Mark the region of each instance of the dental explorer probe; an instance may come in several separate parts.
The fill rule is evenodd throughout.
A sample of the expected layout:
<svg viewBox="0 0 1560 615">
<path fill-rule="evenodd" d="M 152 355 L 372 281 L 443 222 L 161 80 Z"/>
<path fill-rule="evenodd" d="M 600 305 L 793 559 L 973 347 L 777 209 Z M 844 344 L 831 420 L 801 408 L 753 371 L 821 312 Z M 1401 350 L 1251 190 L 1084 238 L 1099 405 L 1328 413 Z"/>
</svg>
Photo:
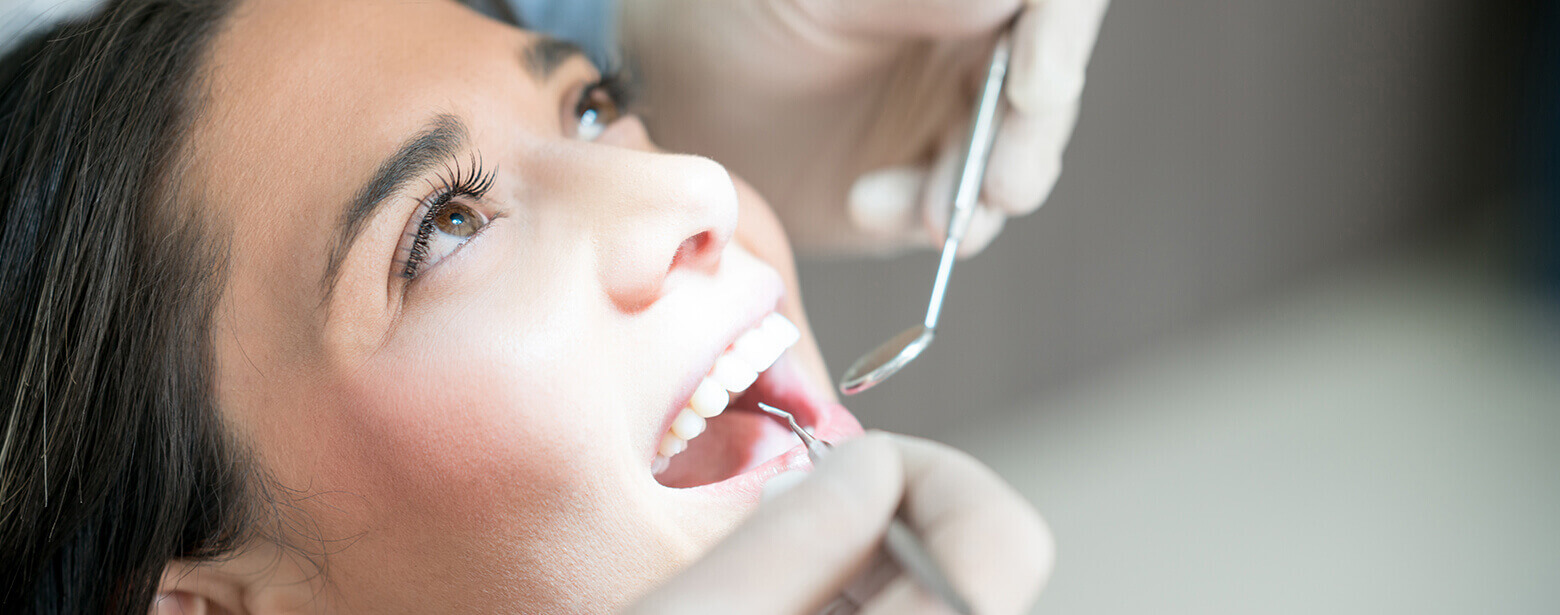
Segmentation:
<svg viewBox="0 0 1560 615">
<path fill-rule="evenodd" d="M 972 115 L 970 136 L 964 147 L 963 163 L 953 200 L 953 208 L 927 311 L 922 323 L 908 328 L 856 360 L 841 378 L 840 390 L 847 395 L 859 393 L 887 379 L 921 354 L 933 340 L 958 249 L 977 207 L 977 201 L 1000 119 L 999 111 L 1005 78 L 1011 54 L 1011 23 L 997 41 L 987 68 L 986 77 Z"/>
<path fill-rule="evenodd" d="M 897 514 L 890 521 L 884 541 L 884 549 L 911 577 L 945 604 L 961 615 L 973 615 L 973 611 L 966 600 L 962 597 L 935 560 L 907 524 Z M 831 450 L 832 444 L 816 437 L 802 428 L 790 413 L 764 403 L 758 403 L 758 407 L 764 412 L 785 421 L 787 425 L 802 441 L 806 447 L 809 459 L 816 465 Z"/>
</svg>

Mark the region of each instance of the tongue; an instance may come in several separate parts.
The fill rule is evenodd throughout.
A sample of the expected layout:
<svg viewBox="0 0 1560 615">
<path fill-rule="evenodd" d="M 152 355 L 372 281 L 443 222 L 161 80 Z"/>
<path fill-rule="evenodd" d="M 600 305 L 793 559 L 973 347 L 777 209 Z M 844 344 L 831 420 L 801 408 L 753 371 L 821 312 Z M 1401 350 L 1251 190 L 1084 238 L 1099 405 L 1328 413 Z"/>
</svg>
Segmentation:
<svg viewBox="0 0 1560 615">
<path fill-rule="evenodd" d="M 673 457 L 667 470 L 656 477 L 665 486 L 677 488 L 694 487 L 718 482 L 745 472 L 794 447 L 799 443 L 793 434 L 774 419 L 756 411 L 733 407 L 708 421 L 706 431 L 692 440 L 686 450 Z"/>
</svg>

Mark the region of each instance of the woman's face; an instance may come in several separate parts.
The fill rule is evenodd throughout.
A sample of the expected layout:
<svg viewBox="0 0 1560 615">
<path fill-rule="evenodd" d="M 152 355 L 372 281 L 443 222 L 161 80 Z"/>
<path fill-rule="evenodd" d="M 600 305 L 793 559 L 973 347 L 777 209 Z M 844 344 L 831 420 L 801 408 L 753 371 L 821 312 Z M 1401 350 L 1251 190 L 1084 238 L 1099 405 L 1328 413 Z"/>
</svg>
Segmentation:
<svg viewBox="0 0 1560 615">
<path fill-rule="evenodd" d="M 216 328 L 220 404 L 227 420 L 277 486 L 292 545 L 323 560 L 329 586 L 317 605 L 367 612 L 602 611 L 620 605 L 697 556 L 745 517 L 767 477 L 806 462 L 789 431 L 749 409 L 759 400 L 790 409 L 827 439 L 849 437 L 861 429 L 829 393 L 828 377 L 803 317 L 786 237 L 760 196 L 709 159 L 659 152 L 635 117 L 615 118 L 611 97 L 591 64 L 567 48 L 445 2 L 251 0 L 241 6 L 212 50 L 206 112 L 191 138 L 199 196 L 233 231 L 229 277 Z M 674 421 L 698 391 L 709 413 L 715 383 L 741 388 L 743 364 L 756 369 L 793 337 L 769 315 L 777 311 L 801 330 L 800 340 L 661 472 L 656 458 Z M 678 433 L 692 434 L 698 421 L 683 418 Z"/>
</svg>

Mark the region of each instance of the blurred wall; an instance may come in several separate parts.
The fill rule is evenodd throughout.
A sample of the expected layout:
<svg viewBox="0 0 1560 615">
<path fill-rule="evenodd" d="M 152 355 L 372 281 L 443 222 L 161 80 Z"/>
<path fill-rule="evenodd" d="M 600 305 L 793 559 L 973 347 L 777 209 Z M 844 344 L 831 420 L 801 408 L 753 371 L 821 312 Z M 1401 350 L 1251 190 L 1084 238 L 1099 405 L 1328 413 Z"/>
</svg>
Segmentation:
<svg viewBox="0 0 1560 615">
<path fill-rule="evenodd" d="M 1038 214 L 1013 222 L 987 253 L 958 266 L 938 340 L 918 362 L 878 389 L 845 401 L 870 426 L 935 436 L 971 416 L 989 414 L 1244 296 L 1448 220 L 1447 213 L 1487 192 L 1499 167 L 1502 118 L 1490 115 L 1504 68 L 1488 49 L 1503 38 L 1501 10 L 1451 0 L 1293 1 L 1283 0 L 1116 0 L 1107 16 L 1090 71 L 1081 116 L 1058 189 Z M 924 254 L 890 261 L 803 261 L 801 279 L 812 322 L 836 377 L 861 353 L 922 317 L 936 259 Z"/>
<path fill-rule="evenodd" d="M 1534 615 L 1560 612 L 1560 483 L 1554 477 L 1559 461 L 1560 311 L 1478 255 L 1484 246 L 1437 240 L 1250 302 L 1214 324 L 1155 342 L 1126 360 L 1029 399 L 1022 412 L 968 424 L 940 437 L 981 457 L 1035 504 L 1055 533 L 1057 566 L 1032 614 L 1332 615 Z"/>
</svg>

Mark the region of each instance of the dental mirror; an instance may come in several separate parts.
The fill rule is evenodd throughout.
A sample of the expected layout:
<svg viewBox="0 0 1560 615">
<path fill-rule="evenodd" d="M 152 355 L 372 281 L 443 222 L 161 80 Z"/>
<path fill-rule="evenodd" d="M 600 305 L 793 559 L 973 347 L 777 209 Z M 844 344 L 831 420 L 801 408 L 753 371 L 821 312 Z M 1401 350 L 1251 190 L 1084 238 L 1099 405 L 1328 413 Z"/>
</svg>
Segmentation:
<svg viewBox="0 0 1560 615">
<path fill-rule="evenodd" d="M 910 327 L 855 361 L 846 372 L 840 384 L 841 393 L 852 395 L 868 389 L 884 381 L 920 355 L 930 344 L 934 337 L 958 247 L 964 236 L 974 213 L 999 120 L 998 114 L 1003 86 L 1011 53 L 1011 35 L 1005 32 L 996 43 L 978 100 L 972 115 L 970 137 L 964 147 L 963 163 L 953 202 L 953 209 L 925 319 L 921 324 Z"/>
</svg>

